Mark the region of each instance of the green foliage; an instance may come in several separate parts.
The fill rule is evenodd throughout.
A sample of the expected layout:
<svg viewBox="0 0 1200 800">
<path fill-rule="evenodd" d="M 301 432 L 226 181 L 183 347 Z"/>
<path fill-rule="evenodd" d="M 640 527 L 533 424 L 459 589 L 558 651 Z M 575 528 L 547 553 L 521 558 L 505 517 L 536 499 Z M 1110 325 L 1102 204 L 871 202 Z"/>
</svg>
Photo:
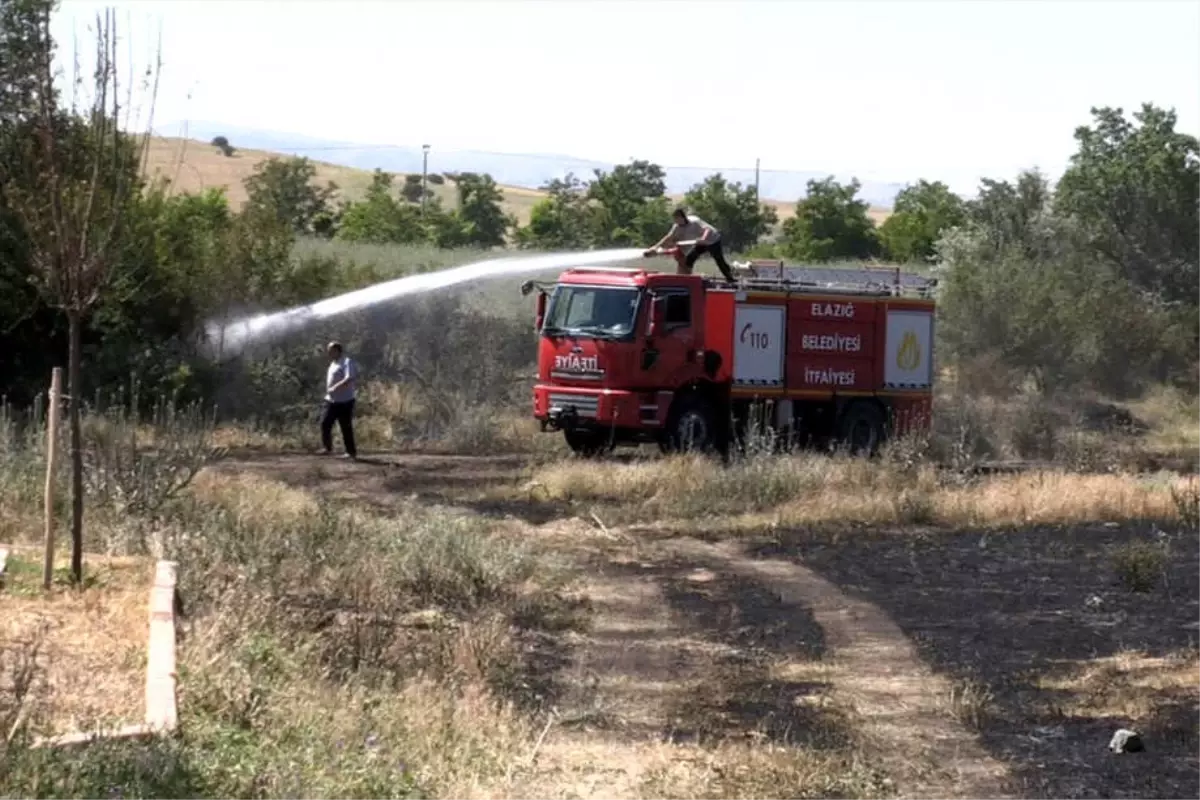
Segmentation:
<svg viewBox="0 0 1200 800">
<path fill-rule="evenodd" d="M 1196 137 L 1175 131 L 1177 114 L 1146 104 L 1128 121 L 1119 108 L 1093 108 L 1094 127 L 1082 126 L 1074 132 L 1079 148 L 1058 187 L 1056 200 L 1060 211 L 1076 221 L 1087 238 L 1090 249 L 1120 272 L 1132 285 L 1172 302 L 1195 302 L 1200 272 L 1200 240 L 1196 237 L 1200 222 L 1200 156 Z"/>
<path fill-rule="evenodd" d="M 564 179 L 555 179 L 541 188 L 548 193 L 548 197 L 536 203 L 532 209 L 529 224 L 516 232 L 516 243 L 523 248 L 554 250 L 573 250 L 586 248 L 590 240 L 587 186 L 572 173 L 568 173 Z"/>
<path fill-rule="evenodd" d="M 585 183 L 573 174 L 554 180 L 542 187 L 549 195 L 534 206 L 528 225 L 516 231 L 515 241 L 521 248 L 553 250 L 634 246 L 651 243 L 661 238 L 671 225 L 671 203 L 665 192 L 665 171 L 658 165 L 647 161 L 635 160 L 607 172 L 597 169 L 593 180 Z M 727 248 L 735 252 L 752 247 L 777 221 L 775 209 L 758 203 L 753 188 L 729 183 L 718 174 L 695 186 L 687 194 L 684 201 L 698 214 L 721 230 Z"/>
<path fill-rule="evenodd" d="M 966 206 L 962 199 L 950 191 L 945 183 L 920 180 L 916 185 L 908 186 L 897 195 L 892 213 L 879 228 L 879 238 L 889 260 L 901 263 L 930 261 L 935 256 L 935 245 L 942 232 L 965 221 Z"/>
<path fill-rule="evenodd" d="M 878 253 L 878 240 L 873 221 L 868 217 L 869 203 L 856 199 L 860 184 L 856 179 L 845 185 L 840 184 L 831 176 L 821 180 L 809 180 L 806 197 L 797 202 L 795 215 L 784 222 L 782 228 L 782 250 L 787 257 L 801 261 L 820 262 L 850 258 L 866 259 Z"/>
<path fill-rule="evenodd" d="M 1055 237 L 1043 235 L 1046 230 L 1039 224 L 1049 215 L 1052 193 L 1047 179 L 1037 170 L 1021 172 L 1015 184 L 983 178 L 978 197 L 968 204 L 968 216 L 975 229 L 985 237 L 987 246 L 995 251 L 1019 250 L 1026 258 L 1043 258 L 1056 243 Z"/>
<path fill-rule="evenodd" d="M 595 178 L 588 186 L 587 197 L 595 203 L 590 216 L 592 245 L 598 247 L 626 247 L 657 240 L 670 226 L 670 206 L 665 194 L 665 172 L 659 165 L 643 160 L 634 160 L 630 164 L 617 166 L 610 172 L 595 170 Z"/>
<path fill-rule="evenodd" d="M 413 203 L 420 203 L 425 191 L 422 185 L 422 176 L 415 174 L 407 174 L 401 187 L 401 195 L 406 202 Z"/>
<path fill-rule="evenodd" d="M 942 357 L 968 375 L 974 364 L 987 364 L 988 382 L 1016 388 L 1028 380 L 1043 394 L 1084 387 L 1119 396 L 1136 393 L 1153 383 L 1172 381 L 1194 387 L 1198 317 L 1195 299 L 1190 303 L 1163 303 L 1163 295 L 1147 294 L 1121 265 L 1115 264 L 1095 245 L 1093 234 L 1076 214 L 1063 214 L 1044 176 L 1026 171 L 1015 182 L 984 180 L 978 199 L 968 204 L 968 222 L 961 228 L 947 232 L 938 243 L 942 289 L 938 313 Z M 1175 255 L 1181 263 L 1188 257 L 1185 248 Z"/>
<path fill-rule="evenodd" d="M 337 237 L 346 241 L 376 243 L 415 243 L 425 239 L 426 233 L 422 226 L 419 207 L 399 201 L 391 194 L 392 175 L 377 169 L 364 199 L 356 203 L 347 204 L 342 211 Z"/>
<path fill-rule="evenodd" d="M 0 83 L 4 95 L 0 103 L 0 135 L 8 136 L 23 122 L 36 112 L 39 91 L 38 60 L 46 53 L 53 57 L 57 44 L 47 38 L 48 28 L 44 24 L 59 4 L 54 0 L 4 0 L 0 5 Z"/>
<path fill-rule="evenodd" d="M 268 218 L 272 217 L 280 223 L 289 226 L 293 232 L 301 234 L 325 234 L 331 232 L 330 203 L 337 190 L 336 184 L 330 183 L 324 187 L 315 186 L 316 166 L 306 158 L 276 158 L 272 157 L 254 166 L 254 174 L 245 180 L 248 197 L 247 209 L 250 213 Z"/>
<path fill-rule="evenodd" d="M 421 175 L 407 175 L 400 191 L 402 200 L 392 195 L 392 175 L 377 169 L 363 200 L 343 205 L 336 237 L 349 242 L 411 244 L 431 242 L 445 248 L 475 247 L 485 249 L 505 245 L 508 228 L 515 226 L 515 220 L 502 211 L 503 194 L 491 176 L 465 173 L 457 177 L 458 209 L 446 210 L 438 196 L 429 193 L 422 204 Z"/>
<path fill-rule="evenodd" d="M 688 209 L 721 230 L 723 246 L 731 252 L 742 252 L 754 245 L 778 223 L 778 215 L 773 207 L 759 203 L 757 192 L 753 186 L 744 187 L 739 183 L 729 183 L 718 172 L 695 186 L 685 194 L 684 202 Z"/>
<path fill-rule="evenodd" d="M 508 229 L 516 226 L 516 219 L 502 212 L 503 193 L 490 175 L 479 175 L 472 173 L 462 173 L 456 181 L 459 199 L 457 216 L 463 227 L 463 245 L 482 248 L 491 248 L 505 245 Z"/>
<path fill-rule="evenodd" d="M 229 142 L 226 136 L 220 135 L 215 137 L 211 140 L 211 144 L 226 157 L 231 157 L 235 154 L 236 150 Z"/>
</svg>

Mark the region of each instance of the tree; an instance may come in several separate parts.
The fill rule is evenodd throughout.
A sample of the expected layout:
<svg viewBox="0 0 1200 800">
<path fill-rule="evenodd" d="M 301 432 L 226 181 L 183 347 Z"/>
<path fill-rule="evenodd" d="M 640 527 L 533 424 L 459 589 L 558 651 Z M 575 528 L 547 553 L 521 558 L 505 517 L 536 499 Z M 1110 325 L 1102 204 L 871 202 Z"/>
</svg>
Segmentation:
<svg viewBox="0 0 1200 800">
<path fill-rule="evenodd" d="M 414 243 L 425 239 L 425 231 L 422 226 L 420 209 L 410 204 L 399 202 L 391 193 L 392 175 L 377 169 L 373 174 L 372 181 L 363 200 L 345 205 L 342 213 L 337 237 L 345 240 L 378 243 Z"/>
<path fill-rule="evenodd" d="M 464 228 L 464 237 L 467 244 L 484 248 L 498 247 L 505 244 L 508 228 L 516 226 L 516 220 L 502 211 L 503 193 L 489 174 L 462 173 L 457 182 L 459 201 L 457 215 Z"/>
<path fill-rule="evenodd" d="M 420 203 L 425 191 L 422 185 L 422 176 L 415 174 L 409 174 L 405 176 L 401 189 L 401 196 L 410 203 Z"/>
<path fill-rule="evenodd" d="M 1129 122 L 1120 108 L 1093 108 L 1094 127 L 1080 126 L 1074 134 L 1079 147 L 1057 188 L 1056 208 L 1078 222 L 1095 251 L 1139 288 L 1169 300 L 1195 304 L 1197 284 L 1200 279 L 1200 243 L 1197 239 L 1200 187 L 1200 156 L 1196 137 L 1175 131 L 1177 114 L 1145 103 Z"/>
<path fill-rule="evenodd" d="M 540 188 L 549 195 L 532 206 L 529 225 L 516 230 L 516 239 L 518 246 L 528 249 L 561 250 L 583 249 L 589 245 L 589 215 L 586 185 L 571 172 L 562 179 L 555 179 Z"/>
<path fill-rule="evenodd" d="M 873 222 L 867 215 L 869 203 L 854 199 L 861 185 L 855 178 L 847 185 L 840 185 L 832 176 L 824 179 L 808 181 L 806 197 L 797 202 L 794 216 L 784 221 L 782 228 L 782 245 L 786 257 L 808 261 L 827 261 L 837 259 L 865 259 L 876 254 L 878 244 Z"/>
<path fill-rule="evenodd" d="M 439 248 L 450 249 L 469 246 L 470 242 L 470 232 L 457 211 L 444 208 L 441 197 L 433 196 L 426 200 L 424 206 L 417 208 L 425 238 Z"/>
<path fill-rule="evenodd" d="M 0 334 L 3 338 L 8 375 L 5 393 L 11 402 L 28 402 L 34 395 L 43 391 L 51 367 L 62 362 L 50 352 L 67 343 L 60 326 L 60 315 L 46 306 L 37 288 L 30 258 L 30 244 L 21 217 L 8 202 L 17 186 L 13 181 L 26 175 L 25 155 L 29 136 L 38 113 L 40 51 L 47 46 L 39 20 L 53 11 L 53 0 L 33 0 L 27 3 L 4 0 L 0 4 L 0 182 Z"/>
<path fill-rule="evenodd" d="M 329 225 L 320 225 L 322 220 L 328 221 L 330 203 L 338 188 L 330 181 L 324 188 L 315 185 L 316 167 L 306 158 L 282 158 L 272 157 L 255 165 L 254 173 L 243 182 L 248 195 L 247 208 L 251 212 L 272 216 L 299 234 L 329 233 Z"/>
<path fill-rule="evenodd" d="M 232 157 L 237 150 L 231 145 L 226 137 L 222 135 L 218 135 L 212 139 L 211 144 L 215 147 L 226 157 Z"/>
<path fill-rule="evenodd" d="M 1030 379 L 1036 389 L 1048 394 L 1064 389 L 1087 387 L 1115 397 L 1135 393 L 1151 383 L 1178 380 L 1184 385 L 1194 382 L 1196 317 L 1150 303 L 1110 265 L 1097 259 L 1074 229 L 1073 222 L 1047 213 L 1034 219 L 1026 233 L 1029 242 L 1016 242 L 996 250 L 994 237 L 977 222 L 949 230 L 939 243 L 941 282 L 938 313 L 940 346 L 946 363 L 955 365 L 967 391 L 979 388 L 970 385 L 976 378 L 989 388 L 1016 389 Z"/>
<path fill-rule="evenodd" d="M 759 239 L 769 232 L 778 219 L 775 209 L 767 205 L 759 203 L 757 193 L 753 186 L 742 187 L 741 183 L 728 183 L 718 172 L 691 188 L 684 196 L 685 205 L 694 213 L 714 225 L 721 231 L 723 245 L 729 252 L 742 252 L 758 243 Z"/>
<path fill-rule="evenodd" d="M 610 173 L 595 169 L 595 179 L 588 185 L 587 198 L 595 203 L 590 215 L 592 243 L 598 246 L 628 246 L 657 240 L 671 224 L 669 202 L 665 195 L 665 172 L 659 165 L 643 160 L 635 160 L 628 164 L 616 166 Z"/>
<path fill-rule="evenodd" d="M 82 395 L 82 332 L 87 317 L 105 295 L 122 248 L 126 213 L 142 189 L 139 174 L 149 141 L 148 134 L 139 140 L 121 130 L 130 123 L 122 114 L 114 12 L 109 9 L 96 25 L 96 60 L 90 106 L 59 109 L 52 58 L 56 49 L 49 30 L 53 3 L 40 0 L 21 0 L 3 5 L 4 37 L 5 91 L 2 128 L 6 158 L 0 161 L 0 188 L 6 209 L 21 222 L 34 277 L 47 300 L 66 315 L 68 326 L 68 380 L 72 505 L 72 579 L 82 581 L 83 523 L 83 465 L 80 408 Z M 77 77 L 74 96 L 82 95 L 82 81 Z"/>
<path fill-rule="evenodd" d="M 1001 253 L 1016 248 L 1027 259 L 1043 258 L 1058 245 L 1054 235 L 1047 235 L 1048 229 L 1043 223 L 1051 213 L 1052 191 L 1046 178 L 1038 170 L 1028 170 L 1020 173 L 1015 184 L 986 178 L 982 180 L 978 196 L 967 204 L 967 216 L 984 238 L 986 246 L 994 252 Z"/>
<path fill-rule="evenodd" d="M 897 195 L 892 213 L 879 229 L 879 238 L 890 260 L 904 263 L 931 260 L 935 254 L 934 246 L 944 230 L 963 223 L 966 217 L 966 204 L 943 183 L 920 180 L 915 186 L 907 186 Z"/>
</svg>

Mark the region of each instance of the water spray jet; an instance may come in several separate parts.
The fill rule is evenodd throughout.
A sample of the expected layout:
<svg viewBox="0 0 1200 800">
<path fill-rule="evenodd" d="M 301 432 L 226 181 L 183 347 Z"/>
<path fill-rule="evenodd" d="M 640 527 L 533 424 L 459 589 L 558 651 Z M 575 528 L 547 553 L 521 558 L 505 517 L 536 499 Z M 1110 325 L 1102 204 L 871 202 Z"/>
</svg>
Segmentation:
<svg viewBox="0 0 1200 800">
<path fill-rule="evenodd" d="M 474 280 L 485 280 L 504 276 L 587 266 L 611 265 L 642 258 L 645 250 L 634 248 L 557 253 L 534 256 L 518 256 L 486 260 L 435 272 L 415 274 L 384 282 L 296 308 L 254 315 L 225 323 L 214 321 L 205 324 L 205 332 L 213 357 L 220 360 L 237 356 L 249 345 L 263 343 L 297 331 L 316 322 L 363 309 L 402 297 L 440 289 Z"/>
</svg>

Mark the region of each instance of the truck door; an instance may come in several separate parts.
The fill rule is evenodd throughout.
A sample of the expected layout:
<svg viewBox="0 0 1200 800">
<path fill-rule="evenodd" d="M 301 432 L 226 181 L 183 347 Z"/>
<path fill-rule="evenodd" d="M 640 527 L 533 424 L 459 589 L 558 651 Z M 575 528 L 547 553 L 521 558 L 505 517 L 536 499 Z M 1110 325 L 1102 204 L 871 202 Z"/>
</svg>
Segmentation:
<svg viewBox="0 0 1200 800">
<path fill-rule="evenodd" d="M 665 323 L 662 331 L 657 334 L 650 349 L 656 353 L 653 357 L 653 365 L 650 370 L 656 377 L 656 382 L 663 386 L 673 386 L 691 377 L 695 370 L 697 343 L 697 332 L 699 328 L 692 291 L 687 287 L 660 287 L 655 292 L 665 306 Z"/>
</svg>

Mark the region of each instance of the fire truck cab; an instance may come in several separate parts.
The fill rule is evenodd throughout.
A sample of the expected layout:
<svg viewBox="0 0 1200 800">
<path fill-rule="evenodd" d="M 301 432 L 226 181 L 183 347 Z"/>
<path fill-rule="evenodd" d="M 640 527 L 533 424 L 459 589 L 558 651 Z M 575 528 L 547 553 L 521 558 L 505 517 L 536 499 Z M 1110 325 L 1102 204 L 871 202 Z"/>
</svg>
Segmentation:
<svg viewBox="0 0 1200 800">
<path fill-rule="evenodd" d="M 657 442 L 663 451 L 724 450 L 754 423 L 769 426 L 783 443 L 822 446 L 841 444 L 858 453 L 872 453 L 892 434 L 929 427 L 933 381 L 934 304 L 931 281 L 895 270 L 802 268 L 772 260 L 737 265 L 734 284 L 697 275 L 618 268 L 580 268 L 564 271 L 553 286 L 537 287 L 538 379 L 533 389 L 533 412 L 544 430 L 562 430 L 569 448 L 581 455 L 600 455 L 618 445 Z"/>
</svg>

